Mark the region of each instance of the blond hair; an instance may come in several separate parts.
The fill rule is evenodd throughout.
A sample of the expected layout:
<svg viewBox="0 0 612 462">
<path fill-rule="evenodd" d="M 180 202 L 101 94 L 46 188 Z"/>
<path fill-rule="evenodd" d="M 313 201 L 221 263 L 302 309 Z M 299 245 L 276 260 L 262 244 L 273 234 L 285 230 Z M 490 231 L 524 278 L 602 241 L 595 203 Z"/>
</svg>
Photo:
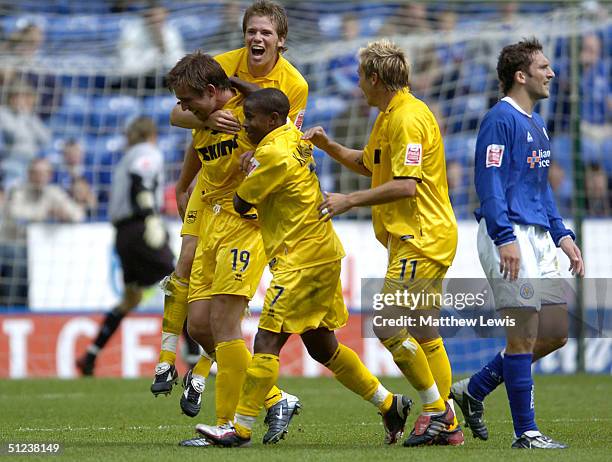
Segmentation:
<svg viewBox="0 0 612 462">
<path fill-rule="evenodd" d="M 157 128 L 155 122 L 151 118 L 144 116 L 139 116 L 131 122 L 127 128 L 126 133 L 127 143 L 129 147 L 139 143 L 148 141 L 153 135 L 157 135 Z"/>
<path fill-rule="evenodd" d="M 388 91 L 397 91 L 409 85 L 409 65 L 403 51 L 391 41 L 387 39 L 382 39 L 377 41 L 369 43 L 367 47 L 359 49 L 360 66 L 364 73 L 365 77 L 370 77 L 375 73 Z"/>
</svg>

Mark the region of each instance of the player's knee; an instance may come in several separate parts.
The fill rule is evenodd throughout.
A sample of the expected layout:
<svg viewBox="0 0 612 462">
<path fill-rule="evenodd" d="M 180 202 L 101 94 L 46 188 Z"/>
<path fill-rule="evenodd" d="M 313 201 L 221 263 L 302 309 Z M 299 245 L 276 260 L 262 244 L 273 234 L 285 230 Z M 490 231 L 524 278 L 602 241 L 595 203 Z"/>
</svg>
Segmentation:
<svg viewBox="0 0 612 462">
<path fill-rule="evenodd" d="M 333 332 L 322 329 L 318 329 L 313 331 L 307 331 L 301 335 L 302 340 L 310 356 L 316 361 L 322 364 L 325 364 L 329 362 L 338 348 L 338 342 Z"/>
<path fill-rule="evenodd" d="M 568 338 L 567 336 L 560 336 L 548 340 L 548 349 L 550 352 L 555 351 L 563 347 L 567 344 Z"/>
<path fill-rule="evenodd" d="M 247 301 L 245 297 L 233 295 L 215 295 L 211 302 L 211 311 L 210 318 L 213 329 L 220 328 L 225 325 L 232 325 L 239 324 L 244 314 L 247 305 Z"/>
<path fill-rule="evenodd" d="M 281 338 L 279 335 L 273 332 L 262 329 L 259 329 L 255 337 L 254 342 L 254 352 L 264 354 L 271 354 L 278 355 L 282 347 Z"/>
<path fill-rule="evenodd" d="M 536 338 L 531 336 L 526 335 L 524 336 L 520 336 L 508 337 L 507 342 L 506 352 L 509 354 L 528 354 L 533 353 L 536 342 Z"/>
<path fill-rule="evenodd" d="M 307 350 L 312 359 L 313 359 L 321 364 L 326 364 L 331 360 L 333 355 L 335 351 L 331 351 L 331 349 L 324 345 L 315 345 L 309 344 L 311 345 L 306 345 Z"/>
</svg>

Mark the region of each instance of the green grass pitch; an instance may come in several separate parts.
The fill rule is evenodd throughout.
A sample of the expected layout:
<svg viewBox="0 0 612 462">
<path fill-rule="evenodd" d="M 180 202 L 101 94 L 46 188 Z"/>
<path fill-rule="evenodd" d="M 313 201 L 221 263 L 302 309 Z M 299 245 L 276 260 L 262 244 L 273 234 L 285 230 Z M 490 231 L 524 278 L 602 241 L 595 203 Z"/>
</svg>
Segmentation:
<svg viewBox="0 0 612 462">
<path fill-rule="evenodd" d="M 253 447 L 244 449 L 184 448 L 176 446 L 179 440 L 195 436 L 193 428 L 196 422 L 212 423 L 214 412 L 214 382 L 208 381 L 202 413 L 195 420 L 182 415 L 179 406 L 180 385 L 171 396 L 154 398 L 149 391 L 150 380 L 92 379 L 66 380 L 51 379 L 0 381 L 0 443 L 5 447 L 8 442 L 61 443 L 64 451 L 50 460 L 141 461 L 188 461 L 193 460 L 236 461 L 352 461 L 411 461 L 518 460 L 576 461 L 612 460 L 612 407 L 610 403 L 612 376 L 539 376 L 536 380 L 537 417 L 541 430 L 572 446 L 568 451 L 511 451 L 512 428 L 504 387 L 499 388 L 487 401 L 486 416 L 491 435 L 489 442 L 474 440 L 467 429 L 464 447 L 404 448 L 400 445 L 393 447 L 383 445 L 383 428 L 375 409 L 347 391 L 330 378 L 281 378 L 280 386 L 301 398 L 304 411 L 294 419 L 288 437 L 276 446 L 262 446 L 263 423 L 255 427 Z M 414 397 L 414 393 L 403 379 L 383 379 L 387 388 L 397 392 L 402 391 Z M 410 429 L 416 417 L 416 411 L 409 419 Z M 8 456 L 7 460 L 29 457 Z"/>
</svg>

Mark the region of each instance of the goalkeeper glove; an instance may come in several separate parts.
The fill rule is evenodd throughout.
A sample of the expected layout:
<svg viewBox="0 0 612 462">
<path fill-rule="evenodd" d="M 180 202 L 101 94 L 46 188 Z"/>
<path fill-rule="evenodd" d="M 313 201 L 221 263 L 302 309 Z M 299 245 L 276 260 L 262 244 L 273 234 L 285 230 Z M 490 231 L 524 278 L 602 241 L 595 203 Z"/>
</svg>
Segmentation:
<svg viewBox="0 0 612 462">
<path fill-rule="evenodd" d="M 146 244 L 150 247 L 156 249 L 162 247 L 166 240 L 166 231 L 164 227 L 163 223 L 160 217 L 156 215 L 150 215 L 145 218 L 145 228 L 143 237 Z"/>
</svg>

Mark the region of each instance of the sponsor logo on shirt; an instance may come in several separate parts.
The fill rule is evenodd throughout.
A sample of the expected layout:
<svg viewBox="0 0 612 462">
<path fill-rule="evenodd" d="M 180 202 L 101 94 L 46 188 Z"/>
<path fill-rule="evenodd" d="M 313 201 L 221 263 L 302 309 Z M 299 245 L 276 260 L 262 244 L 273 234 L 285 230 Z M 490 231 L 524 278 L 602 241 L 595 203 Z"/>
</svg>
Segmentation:
<svg viewBox="0 0 612 462">
<path fill-rule="evenodd" d="M 486 156 L 486 168 L 493 167 L 500 167 L 502 163 L 503 155 L 505 149 L 504 145 L 491 144 L 487 147 Z"/>
<path fill-rule="evenodd" d="M 235 135 L 232 139 L 226 140 L 204 147 L 196 148 L 200 154 L 203 162 L 213 161 L 219 158 L 231 155 L 234 149 L 238 148 L 238 140 L 237 142 L 238 135 Z"/>
<path fill-rule="evenodd" d="M 533 142 L 533 138 L 529 131 L 527 133 L 527 142 L 529 143 Z"/>
<path fill-rule="evenodd" d="M 535 168 L 536 166 L 541 167 L 550 167 L 550 161 L 551 151 L 549 150 L 545 151 L 541 149 L 537 151 L 533 150 L 530 156 L 527 157 L 527 163 L 529 163 L 531 169 Z"/>
<path fill-rule="evenodd" d="M 422 144 L 411 143 L 406 146 L 405 162 L 404 163 L 405 165 L 416 166 L 421 164 L 422 156 Z"/>
</svg>

